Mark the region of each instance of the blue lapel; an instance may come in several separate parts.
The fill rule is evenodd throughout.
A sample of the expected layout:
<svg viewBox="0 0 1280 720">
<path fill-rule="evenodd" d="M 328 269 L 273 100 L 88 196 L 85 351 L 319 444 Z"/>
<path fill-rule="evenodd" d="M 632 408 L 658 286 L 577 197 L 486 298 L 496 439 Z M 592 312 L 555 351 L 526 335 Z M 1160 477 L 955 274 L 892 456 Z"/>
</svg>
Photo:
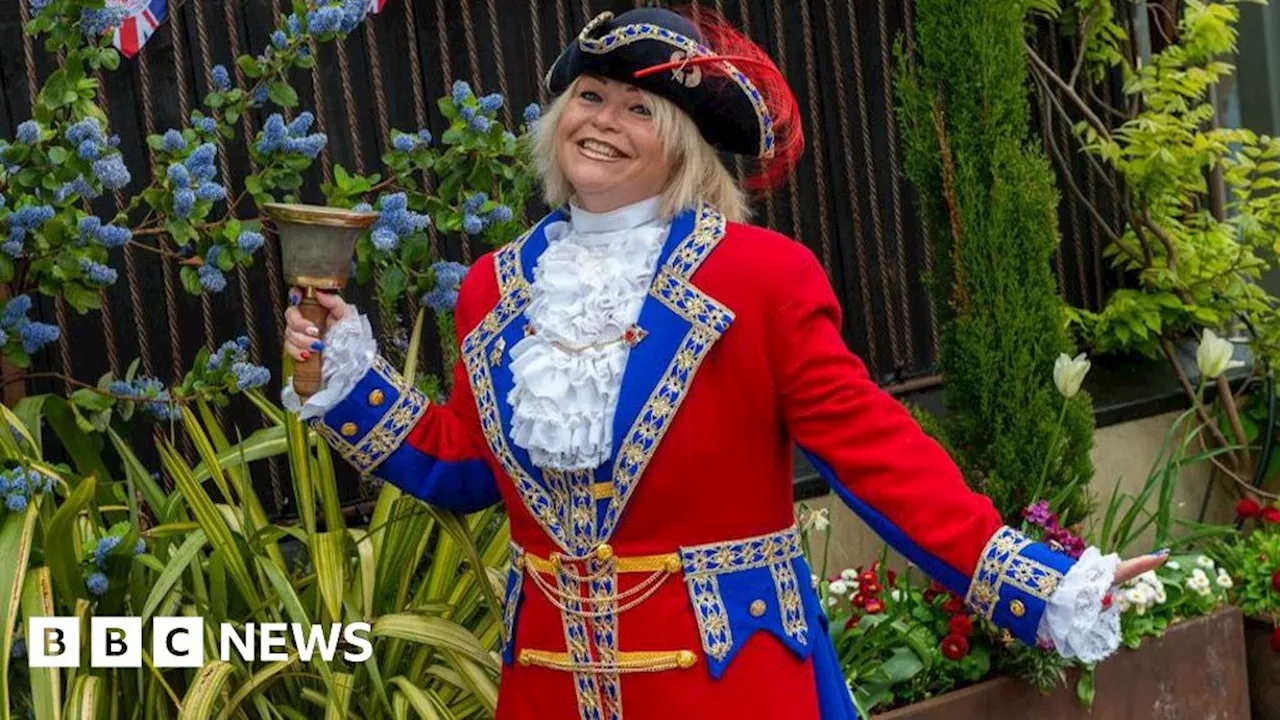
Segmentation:
<svg viewBox="0 0 1280 720">
<path fill-rule="evenodd" d="M 501 296 L 497 305 L 464 340 L 463 355 L 486 439 L 515 486 L 529 512 L 566 553 L 579 554 L 611 536 L 634 489 L 679 408 L 704 357 L 733 320 L 733 313 L 693 285 L 690 278 L 724 235 L 724 219 L 713 207 L 705 205 L 675 217 L 637 323 L 648 334 L 632 348 L 626 367 L 613 426 L 613 456 L 593 472 L 561 473 L 535 467 L 526 451 L 510 441 L 512 409 L 506 399 L 514 384 L 509 367 L 509 351 L 524 335 L 534 267 L 548 243 L 544 231 L 549 224 L 568 219 L 563 209 L 552 212 L 521 238 L 495 253 L 495 267 Z"/>
</svg>

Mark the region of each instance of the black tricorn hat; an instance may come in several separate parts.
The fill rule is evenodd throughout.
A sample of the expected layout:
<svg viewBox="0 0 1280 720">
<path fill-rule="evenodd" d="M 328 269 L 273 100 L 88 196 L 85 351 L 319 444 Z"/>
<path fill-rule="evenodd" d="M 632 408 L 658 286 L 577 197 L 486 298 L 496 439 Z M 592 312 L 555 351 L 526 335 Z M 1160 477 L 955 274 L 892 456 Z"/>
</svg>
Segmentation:
<svg viewBox="0 0 1280 720">
<path fill-rule="evenodd" d="M 596 17 L 565 47 L 544 78 L 549 91 L 556 96 L 568 89 L 579 75 L 588 74 L 628 83 L 671 101 L 691 117 L 708 143 L 719 150 L 760 159 L 763 170 L 747 181 L 750 186 L 771 186 L 792 167 L 803 149 L 803 135 L 794 98 L 782 74 L 763 50 L 730 27 L 722 18 L 706 11 L 695 11 L 691 18 L 663 8 L 639 8 L 617 15 L 607 12 Z"/>
</svg>

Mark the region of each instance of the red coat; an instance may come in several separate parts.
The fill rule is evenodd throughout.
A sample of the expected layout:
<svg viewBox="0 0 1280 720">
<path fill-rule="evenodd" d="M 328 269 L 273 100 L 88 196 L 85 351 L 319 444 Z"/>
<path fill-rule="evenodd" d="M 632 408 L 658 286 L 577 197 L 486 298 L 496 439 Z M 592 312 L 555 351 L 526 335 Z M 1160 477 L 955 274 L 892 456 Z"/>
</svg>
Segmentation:
<svg viewBox="0 0 1280 720">
<path fill-rule="evenodd" d="M 522 335 L 533 267 L 546 242 L 540 229 L 563 214 L 554 212 L 526 237 L 475 262 L 461 288 L 456 317 L 463 349 L 452 398 L 445 406 L 428 405 L 383 364 L 318 425 L 348 459 L 427 501 L 469 511 L 501 499 L 509 513 L 516 560 L 509 575 L 506 614 L 515 639 L 506 648 L 498 715 L 501 720 L 560 718 L 854 718 L 805 559 L 794 552 L 792 452 L 798 445 L 842 498 L 902 554 L 1023 640 L 1033 640 L 1045 600 L 1072 561 L 1007 530 L 988 499 L 969 490 L 951 459 L 922 432 L 900 403 L 881 390 L 841 339 L 841 309 L 821 265 L 806 246 L 764 228 L 725 222 L 713 208 L 676 218 L 638 322 L 642 336 L 631 350 L 616 415 L 613 458 L 590 477 L 541 472 L 508 438 L 509 350 Z M 546 563 L 553 553 L 601 558 L 560 564 L 593 581 L 574 582 Z M 395 400 L 373 407 L 366 399 L 375 389 Z M 574 602 L 593 593 L 615 602 Z M 616 669 L 618 664 L 650 665 L 642 672 Z M 728 548 L 698 548 L 730 540 Z"/>
</svg>

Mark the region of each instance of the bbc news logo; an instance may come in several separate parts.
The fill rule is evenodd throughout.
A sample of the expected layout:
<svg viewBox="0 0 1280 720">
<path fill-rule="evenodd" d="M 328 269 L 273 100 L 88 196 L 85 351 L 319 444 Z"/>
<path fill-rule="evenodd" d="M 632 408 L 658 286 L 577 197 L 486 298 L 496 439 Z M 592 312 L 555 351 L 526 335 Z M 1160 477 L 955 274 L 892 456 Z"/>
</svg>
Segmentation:
<svg viewBox="0 0 1280 720">
<path fill-rule="evenodd" d="M 220 659 L 229 662 L 234 652 L 244 661 L 258 660 L 268 662 L 288 660 L 289 640 L 303 663 L 317 656 L 330 663 L 340 654 L 348 662 L 362 662 L 372 657 L 372 645 L 368 638 L 371 628 L 368 623 L 357 622 L 344 625 L 312 625 L 308 628 L 296 623 L 246 623 L 242 631 L 227 622 L 220 625 L 217 651 Z M 151 658 L 154 665 L 163 668 L 196 668 L 205 664 L 205 621 L 198 617 L 177 616 L 152 618 Z M 31 617 L 27 629 L 28 658 L 31 667 L 79 667 L 81 663 L 81 621 L 77 616 Z M 142 617 L 110 616 L 90 618 L 90 667 L 141 667 L 144 638 Z"/>
</svg>

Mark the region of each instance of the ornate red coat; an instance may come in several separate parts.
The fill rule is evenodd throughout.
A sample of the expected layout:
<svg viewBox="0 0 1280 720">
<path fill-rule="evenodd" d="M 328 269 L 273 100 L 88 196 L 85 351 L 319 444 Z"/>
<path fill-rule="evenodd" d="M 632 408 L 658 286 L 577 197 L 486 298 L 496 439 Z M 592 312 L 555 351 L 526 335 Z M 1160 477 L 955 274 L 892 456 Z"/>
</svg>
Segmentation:
<svg viewBox="0 0 1280 720">
<path fill-rule="evenodd" d="M 856 718 L 794 525 L 792 452 L 802 451 L 839 496 L 894 548 L 985 616 L 1032 643 L 1046 602 L 1073 561 L 1005 527 L 988 499 L 971 491 L 942 448 L 922 432 L 901 404 L 880 389 L 841 339 L 841 308 L 821 266 L 808 248 L 768 229 L 726 222 L 714 208 L 706 206 L 675 217 L 639 317 L 613 424 L 613 456 L 594 471 L 552 472 L 532 465 L 526 452 L 511 442 L 509 350 L 524 334 L 534 266 L 548 243 L 542 228 L 566 215 L 557 210 L 517 241 L 476 261 L 461 287 L 456 316 L 462 350 L 452 397 L 443 406 L 430 403 L 381 360 L 315 425 L 351 463 L 430 503 L 468 512 L 502 501 L 509 513 L 513 546 L 503 611 L 507 632 L 498 716 L 502 720 L 561 718 Z"/>
</svg>

